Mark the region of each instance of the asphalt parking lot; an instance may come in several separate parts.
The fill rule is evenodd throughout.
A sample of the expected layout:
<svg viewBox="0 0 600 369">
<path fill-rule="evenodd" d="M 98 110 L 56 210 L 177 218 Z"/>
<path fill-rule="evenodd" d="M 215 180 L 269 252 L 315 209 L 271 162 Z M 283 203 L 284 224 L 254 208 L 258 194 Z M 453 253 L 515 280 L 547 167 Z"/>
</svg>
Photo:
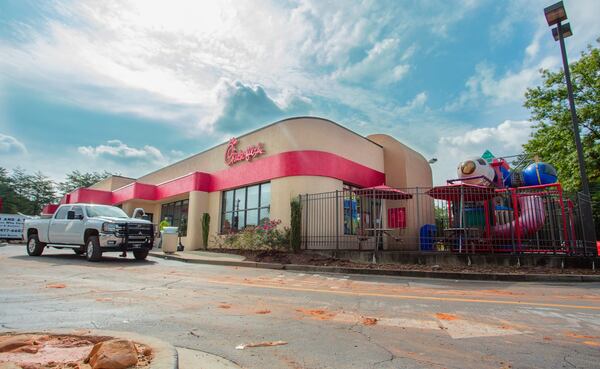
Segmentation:
<svg viewBox="0 0 600 369">
<path fill-rule="evenodd" d="M 143 262 L 106 256 L 100 263 L 91 263 L 67 250 L 46 250 L 42 257 L 28 257 L 22 245 L 0 246 L 0 325 L 3 330 L 36 330 L 58 328 L 92 328 L 135 332 L 154 336 L 182 347 L 201 350 L 229 359 L 246 368 L 597 368 L 600 357 L 600 283 L 567 284 L 486 282 L 311 274 L 245 268 L 189 264 L 155 258 Z M 235 349 L 238 345 L 266 341 L 285 341 L 281 346 Z"/>
</svg>

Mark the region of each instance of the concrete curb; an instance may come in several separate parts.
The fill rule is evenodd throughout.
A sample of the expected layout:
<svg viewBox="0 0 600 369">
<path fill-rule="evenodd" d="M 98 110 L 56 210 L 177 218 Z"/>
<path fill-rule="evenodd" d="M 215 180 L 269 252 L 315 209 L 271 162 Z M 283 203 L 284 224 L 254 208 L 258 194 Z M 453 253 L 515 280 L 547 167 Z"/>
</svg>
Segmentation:
<svg viewBox="0 0 600 369">
<path fill-rule="evenodd" d="M 306 272 L 331 273 L 363 275 L 393 276 L 423 278 L 433 278 L 463 280 L 498 281 L 523 282 L 600 282 L 600 275 L 552 274 L 515 274 L 497 273 L 493 274 L 435 271 L 386 270 L 376 269 L 350 268 L 344 267 L 303 265 L 238 261 L 195 259 L 187 258 L 176 255 L 171 255 L 155 252 L 150 252 L 151 256 L 194 264 L 200 264 L 245 267 Z"/>
<path fill-rule="evenodd" d="M 178 369 L 178 356 L 177 351 L 174 346 L 166 342 L 156 338 L 135 333 L 128 332 L 88 329 L 71 330 L 59 329 L 57 330 L 22 331 L 16 330 L 6 330 L 0 331 L 1 334 L 15 333 L 16 334 L 57 334 L 87 336 L 108 336 L 130 340 L 150 346 L 153 350 L 153 358 L 151 364 L 147 369 Z"/>
</svg>

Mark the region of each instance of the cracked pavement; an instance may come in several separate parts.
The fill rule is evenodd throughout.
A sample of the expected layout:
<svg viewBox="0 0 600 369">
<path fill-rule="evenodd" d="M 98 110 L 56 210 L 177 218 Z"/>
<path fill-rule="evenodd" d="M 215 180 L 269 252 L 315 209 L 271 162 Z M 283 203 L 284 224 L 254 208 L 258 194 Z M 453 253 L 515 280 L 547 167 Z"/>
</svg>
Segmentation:
<svg viewBox="0 0 600 369">
<path fill-rule="evenodd" d="M 246 368 L 597 368 L 600 356 L 600 283 L 559 284 L 462 281 L 301 273 L 272 270 L 191 264 L 154 258 L 144 262 L 108 256 L 100 263 L 91 263 L 67 250 L 46 249 L 42 257 L 28 257 L 22 245 L 0 246 L 0 325 L 3 330 L 27 330 L 89 328 L 128 331 L 155 336 L 178 346 L 208 352 L 231 360 Z M 235 350 L 238 344 L 285 340 L 288 345 Z"/>
</svg>

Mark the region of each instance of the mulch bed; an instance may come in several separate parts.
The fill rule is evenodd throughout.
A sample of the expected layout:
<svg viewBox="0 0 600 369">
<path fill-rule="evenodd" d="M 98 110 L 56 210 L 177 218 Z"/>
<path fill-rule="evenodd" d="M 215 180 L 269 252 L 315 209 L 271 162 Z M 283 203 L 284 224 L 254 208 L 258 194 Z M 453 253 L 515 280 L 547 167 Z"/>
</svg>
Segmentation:
<svg viewBox="0 0 600 369">
<path fill-rule="evenodd" d="M 217 252 L 235 254 L 244 256 L 246 261 L 270 263 L 289 264 L 319 266 L 330 266 L 350 268 L 407 271 L 437 271 L 478 273 L 487 274 L 557 274 L 580 275 L 600 275 L 600 264 L 597 270 L 572 268 L 564 269 L 539 266 L 535 267 L 527 266 L 515 267 L 517 266 L 479 266 L 475 265 L 469 266 L 439 265 L 405 264 L 378 264 L 357 262 L 333 258 L 311 253 L 294 253 L 279 251 L 266 251 L 231 249 L 210 249 L 211 252 Z"/>
</svg>

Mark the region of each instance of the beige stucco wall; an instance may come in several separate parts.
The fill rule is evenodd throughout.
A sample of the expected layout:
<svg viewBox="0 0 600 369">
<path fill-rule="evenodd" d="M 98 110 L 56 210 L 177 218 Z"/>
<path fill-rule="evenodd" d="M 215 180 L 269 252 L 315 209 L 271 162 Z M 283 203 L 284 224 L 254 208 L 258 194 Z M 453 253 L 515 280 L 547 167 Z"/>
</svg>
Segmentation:
<svg viewBox="0 0 600 369">
<path fill-rule="evenodd" d="M 334 153 L 345 158 L 382 172 L 384 171 L 383 149 L 378 145 L 355 133 L 327 120 L 316 118 L 293 118 L 279 122 L 256 131 L 239 137 L 238 147 L 240 150 L 258 143 L 263 143 L 266 153 L 259 158 L 263 158 L 285 152 L 303 150 L 316 150 Z M 153 184 L 157 184 L 197 171 L 210 173 L 229 168 L 224 162 L 227 141 L 218 146 L 139 178 L 138 182 Z M 243 162 L 233 164 L 236 166 L 244 166 Z"/>
<path fill-rule="evenodd" d="M 279 122 L 243 136 L 239 137 L 238 149 L 242 150 L 251 145 L 263 142 L 266 153 L 255 160 L 284 152 L 303 150 L 316 150 L 333 153 L 386 174 L 386 184 L 396 188 L 418 187 L 427 188 L 432 186 L 431 168 L 423 156 L 390 136 L 381 134 L 371 135 L 366 139 L 334 123 L 318 118 L 294 118 Z M 214 241 L 220 230 L 221 218 L 221 190 L 210 193 L 195 191 L 156 202 L 133 200 L 123 202 L 123 209 L 130 215 L 137 206 L 154 214 L 154 223 L 158 224 L 163 216 L 161 212 L 161 204 L 189 198 L 188 223 L 188 236 L 182 240 L 187 250 L 202 248 L 202 232 L 201 225 L 202 215 L 206 212 L 211 215 L 209 247 L 217 246 Z M 280 219 L 283 226 L 290 226 L 290 201 L 299 194 L 311 194 L 342 190 L 343 182 L 333 178 L 309 176 L 296 176 L 271 179 L 271 219 Z M 197 171 L 210 173 L 230 168 L 224 163 L 226 143 L 139 178 L 138 183 L 158 184 Z M 407 207 L 408 229 L 397 231 L 406 242 L 386 241 L 385 248 L 406 249 L 406 243 L 415 244 L 420 226 L 434 221 L 433 201 L 424 196 L 418 196 L 408 201 L 387 201 L 384 211 L 384 218 L 389 207 Z M 113 190 L 133 182 L 130 178 L 114 176 L 91 187 L 97 189 Z M 316 214 L 317 209 L 310 209 L 312 217 L 323 217 L 322 222 L 332 222 L 334 218 L 339 218 L 337 233 L 343 236 L 343 199 L 340 199 L 339 214 Z M 357 236 L 346 236 L 345 247 L 358 248 Z M 245 161 L 233 165 L 243 167 Z M 337 229 L 333 225 L 328 231 Z"/>
<path fill-rule="evenodd" d="M 418 249 L 419 231 L 424 224 L 432 224 L 435 220 L 433 199 L 423 193 L 432 187 L 432 174 L 431 167 L 425 158 L 419 153 L 398 141 L 392 137 L 384 134 L 369 135 L 368 138 L 380 144 L 384 149 L 386 184 L 392 187 L 403 189 L 410 189 L 410 193 L 416 193 L 411 200 L 394 201 L 386 200 L 385 205 L 385 213 L 387 217 L 387 209 L 391 208 L 402 207 L 406 209 L 407 228 L 394 231 L 396 236 L 402 240 L 398 241 L 387 237 L 385 247 L 391 249 L 414 250 Z"/>
<path fill-rule="evenodd" d="M 126 177 L 118 176 L 113 175 L 103 180 L 96 183 L 89 187 L 89 188 L 98 190 L 111 191 L 122 187 L 134 182 L 136 179 Z"/>
<path fill-rule="evenodd" d="M 203 214 L 209 212 L 209 196 L 207 192 L 198 191 L 194 191 L 189 194 L 188 218 L 187 231 L 187 235 L 186 239 L 183 243 L 187 250 L 195 250 L 203 248 L 202 239 L 202 220 Z"/>
</svg>

